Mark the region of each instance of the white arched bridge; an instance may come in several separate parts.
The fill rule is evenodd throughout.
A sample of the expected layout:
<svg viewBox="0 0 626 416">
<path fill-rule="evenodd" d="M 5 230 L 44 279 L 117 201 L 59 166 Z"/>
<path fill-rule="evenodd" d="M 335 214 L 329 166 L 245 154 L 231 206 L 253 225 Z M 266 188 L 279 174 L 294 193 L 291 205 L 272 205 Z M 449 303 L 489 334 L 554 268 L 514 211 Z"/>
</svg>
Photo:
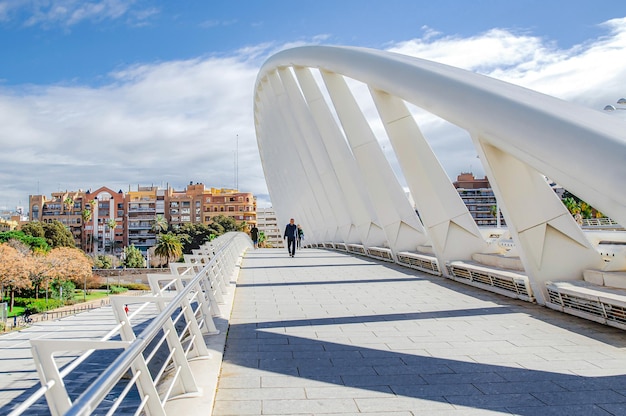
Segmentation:
<svg viewBox="0 0 626 416">
<path fill-rule="evenodd" d="M 626 123 L 598 111 L 585 108 L 514 85 L 446 65 L 388 52 L 350 47 L 311 46 L 285 50 L 273 56 L 264 64 L 257 78 L 254 104 L 257 139 L 272 203 L 281 222 L 295 216 L 307 232 L 307 244 L 352 252 L 392 261 L 495 291 L 619 326 L 626 324 L 626 299 L 620 289 L 626 288 L 626 240 L 622 231 L 583 231 L 545 179 L 550 178 L 620 224 L 626 224 Z M 407 104 L 416 106 L 467 131 L 486 172 L 508 227 L 504 230 L 479 229 L 428 143 Z M 354 80 L 366 85 L 410 191 L 416 207 L 412 207 L 349 83 Z"/>
<path fill-rule="evenodd" d="M 598 111 L 582 108 L 533 91 L 448 66 L 386 52 L 355 48 L 314 46 L 283 51 L 268 59 L 257 77 L 254 105 L 258 144 L 272 201 L 281 223 L 292 217 L 305 227 L 308 245 L 385 260 L 603 323 L 605 327 L 423 274 L 338 252 L 309 250 L 293 259 L 276 250 L 256 250 L 245 233 L 228 233 L 204 245 L 158 273 L 147 274 L 150 292 L 141 296 L 111 296 L 111 305 L 58 322 L 46 319 L 2 338 L 4 360 L 0 380 L 0 413 L 15 416 L 33 414 L 69 415 L 114 414 L 178 415 L 287 414 L 343 414 L 396 412 L 431 415 L 430 410 L 508 414 L 622 414 L 624 409 L 626 302 L 626 202 L 626 124 Z M 412 105 L 463 128 L 471 138 L 506 221 L 507 228 L 479 228 L 421 132 Z M 579 226 L 545 179 L 553 180 L 611 218 L 604 226 L 592 229 Z M 415 203 L 412 207 L 373 130 L 372 116 L 382 125 Z M 367 85 L 376 110 L 363 112 L 353 81 Z"/>
</svg>

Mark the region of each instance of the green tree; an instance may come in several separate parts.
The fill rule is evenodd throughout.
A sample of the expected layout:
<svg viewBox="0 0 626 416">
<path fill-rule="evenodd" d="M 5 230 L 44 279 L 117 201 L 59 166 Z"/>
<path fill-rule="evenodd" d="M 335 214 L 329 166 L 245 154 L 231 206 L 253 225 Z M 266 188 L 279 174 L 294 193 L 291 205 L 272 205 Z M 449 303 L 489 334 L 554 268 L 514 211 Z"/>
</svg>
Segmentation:
<svg viewBox="0 0 626 416">
<path fill-rule="evenodd" d="M 55 279 L 51 282 L 50 286 L 53 296 L 54 297 L 63 301 L 68 301 L 74 297 L 74 293 L 76 286 L 73 282 L 68 280 Z"/>
<path fill-rule="evenodd" d="M 81 211 L 81 215 L 83 222 L 84 223 L 88 222 L 91 220 L 92 216 L 92 211 L 89 209 L 84 209 Z"/>
<path fill-rule="evenodd" d="M 45 231 L 42 222 L 36 221 L 32 221 L 22 225 L 21 230 L 24 233 L 33 237 L 39 237 L 45 239 Z"/>
<path fill-rule="evenodd" d="M 117 223 L 115 219 L 114 218 L 110 218 L 106 221 L 106 225 L 109 230 L 111 236 L 110 243 L 111 250 L 111 254 L 113 254 L 115 246 L 115 233 L 114 231 L 117 225 Z"/>
<path fill-rule="evenodd" d="M 166 218 L 161 214 L 157 214 L 154 219 L 154 221 L 152 225 L 152 230 L 156 232 L 158 236 L 161 232 L 167 231 L 168 225 Z"/>
<path fill-rule="evenodd" d="M 101 254 L 100 254 L 93 256 L 93 258 L 94 268 L 105 269 L 110 269 L 113 267 L 113 263 L 111 258 L 112 257 L 107 255 Z"/>
<path fill-rule="evenodd" d="M 215 234 L 219 235 L 223 234 L 227 232 L 235 231 L 239 231 L 239 228 L 234 218 L 222 215 L 218 215 L 212 218 L 212 223 L 218 226 L 218 230 Z"/>
<path fill-rule="evenodd" d="M 98 251 L 98 229 L 97 224 L 93 224 L 93 230 L 91 236 L 91 240 L 92 246 L 91 251 L 95 253 Z M 91 209 L 91 216 L 93 216 L 93 212 L 97 212 L 98 207 L 98 203 L 97 199 L 93 199 L 87 203 L 89 204 L 89 205 Z"/>
<path fill-rule="evenodd" d="M 85 251 L 89 251 L 87 249 L 88 244 L 86 230 L 85 224 L 89 222 L 90 221 L 92 217 L 92 213 L 91 209 L 84 208 L 81 212 L 81 216 L 83 225 L 82 230 L 82 241 L 83 241 L 82 245 Z"/>
<path fill-rule="evenodd" d="M 164 264 L 166 264 L 171 260 L 177 260 L 181 257 L 182 253 L 182 244 L 178 237 L 172 233 L 162 234 L 160 239 L 155 248 L 155 254 L 164 261 Z"/>
<path fill-rule="evenodd" d="M 567 207 L 568 211 L 573 215 L 580 213 L 580 208 L 578 202 L 572 197 L 567 197 L 562 199 L 563 204 Z"/>
<path fill-rule="evenodd" d="M 125 267 L 132 268 L 140 268 L 145 267 L 145 260 L 140 250 L 133 245 L 125 247 L 124 251 L 125 255 L 123 263 Z"/>
<path fill-rule="evenodd" d="M 68 196 L 63 200 L 63 204 L 65 209 L 68 213 L 69 214 L 74 204 L 74 200 L 72 197 Z"/>
<path fill-rule="evenodd" d="M 210 235 L 215 231 L 205 224 L 200 223 L 196 224 L 186 223 L 171 232 L 178 237 L 182 244 L 182 249 L 184 254 L 191 254 L 193 249 L 198 249 L 201 245 L 210 240 Z"/>
<path fill-rule="evenodd" d="M 74 205 L 74 200 L 72 197 L 68 196 L 63 200 L 63 203 L 64 209 L 68 218 L 67 223 L 68 227 L 70 223 L 69 218 L 70 214 L 71 216 L 71 211 Z"/>
<path fill-rule="evenodd" d="M 55 220 L 50 223 L 41 223 L 44 233 L 44 237 L 46 241 L 51 248 L 62 247 L 75 247 L 75 242 L 71 233 L 67 227 L 57 220 Z M 28 234 L 29 228 L 25 231 L 23 226 L 22 231 Z"/>
<path fill-rule="evenodd" d="M 575 195 L 566 190 L 565 189 L 562 199 L 562 201 L 572 215 L 580 214 L 581 217 L 586 219 L 595 217 L 596 218 L 601 218 L 605 216 L 602 213 L 594 208 L 584 201 L 579 198 Z"/>
<path fill-rule="evenodd" d="M 45 238 L 41 237 L 34 237 L 25 233 L 23 231 L 19 231 L 11 230 L 13 231 L 0 232 L 0 243 L 10 242 L 11 240 L 15 240 L 20 242 L 24 244 L 30 248 L 30 250 L 35 251 L 47 252 L 51 249 Z"/>
</svg>

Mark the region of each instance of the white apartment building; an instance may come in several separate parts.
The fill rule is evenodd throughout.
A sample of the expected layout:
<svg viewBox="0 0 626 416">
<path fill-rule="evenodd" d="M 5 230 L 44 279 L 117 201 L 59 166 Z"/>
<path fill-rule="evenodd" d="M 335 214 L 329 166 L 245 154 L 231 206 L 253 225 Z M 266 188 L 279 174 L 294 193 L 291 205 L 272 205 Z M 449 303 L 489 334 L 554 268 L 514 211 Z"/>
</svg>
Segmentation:
<svg viewBox="0 0 626 416">
<path fill-rule="evenodd" d="M 277 217 L 275 211 L 271 208 L 257 208 L 256 215 L 258 232 L 263 232 L 266 238 L 265 243 L 266 247 L 280 248 L 284 248 L 284 244 L 281 230 L 278 224 Z"/>
</svg>

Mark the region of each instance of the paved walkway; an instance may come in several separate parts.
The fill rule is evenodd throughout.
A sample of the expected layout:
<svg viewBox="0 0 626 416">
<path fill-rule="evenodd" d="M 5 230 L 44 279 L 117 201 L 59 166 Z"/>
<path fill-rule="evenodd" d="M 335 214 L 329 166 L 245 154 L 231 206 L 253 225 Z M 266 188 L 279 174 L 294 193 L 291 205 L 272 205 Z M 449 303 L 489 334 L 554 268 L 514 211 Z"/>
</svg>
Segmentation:
<svg viewBox="0 0 626 416">
<path fill-rule="evenodd" d="M 493 294 L 445 279 L 431 276 L 394 265 L 330 251 L 304 249 L 292 259 L 282 250 L 250 250 L 244 260 L 237 286 L 213 415 L 433 415 L 626 415 L 626 332 L 570 316 L 535 305 Z"/>
<path fill-rule="evenodd" d="M 28 398 L 41 386 L 32 355 L 30 339 L 65 339 L 98 340 L 107 335 L 116 324 L 110 305 L 89 310 L 79 314 L 66 316 L 61 319 L 43 321 L 18 331 L 14 331 L 0 336 L 0 415 L 8 414 L 14 407 Z M 119 353 L 119 350 L 100 350 L 94 352 L 86 361 L 73 371 L 64 384 L 73 400 L 82 392 Z M 131 322 L 135 330 L 140 330 L 146 322 L 156 314 L 156 308 L 149 307 Z M 60 369 L 83 353 L 75 351 L 68 351 L 55 354 L 57 364 Z M 50 415 L 46 400 L 42 398 L 29 408 L 25 415 Z M 112 339 L 119 339 L 118 335 Z"/>
</svg>

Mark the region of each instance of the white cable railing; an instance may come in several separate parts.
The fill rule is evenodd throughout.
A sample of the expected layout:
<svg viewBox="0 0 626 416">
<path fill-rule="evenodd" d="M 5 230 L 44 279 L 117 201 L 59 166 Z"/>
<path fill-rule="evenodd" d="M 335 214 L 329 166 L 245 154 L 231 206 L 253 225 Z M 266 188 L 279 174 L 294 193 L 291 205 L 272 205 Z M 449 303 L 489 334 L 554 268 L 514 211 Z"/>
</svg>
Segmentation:
<svg viewBox="0 0 626 416">
<path fill-rule="evenodd" d="M 248 236 L 242 233 L 227 233 L 203 247 L 202 253 L 195 262 L 173 263 L 169 275 L 160 274 L 148 276 L 153 295 L 139 297 L 117 296 L 112 298 L 112 309 L 119 324 L 100 340 L 30 340 L 33 356 L 42 386 L 30 397 L 12 410 L 9 416 L 20 416 L 34 403 L 45 395 L 51 415 L 89 415 L 93 413 L 113 415 L 124 402 L 124 414 L 132 407 L 135 414 L 165 415 L 164 404 L 170 398 L 183 394 L 196 395 L 201 394 L 189 367 L 189 359 L 211 358 L 203 336 L 218 333 L 213 321 L 216 310 L 215 291 L 225 292 L 245 250 L 252 245 Z M 123 349 L 116 359 L 72 402 L 63 380 L 95 351 L 108 349 Z M 60 372 L 53 356 L 59 351 L 87 351 Z M 158 313 L 137 336 L 130 323 L 156 307 Z M 140 397 L 125 402 L 135 386 Z M 132 314 L 125 311 L 126 303 L 132 307 Z M 115 398 L 104 401 L 113 390 Z M 115 341 L 110 340 L 118 334 L 121 340 Z M 129 371 L 133 374 L 129 379 L 125 379 Z"/>
</svg>

